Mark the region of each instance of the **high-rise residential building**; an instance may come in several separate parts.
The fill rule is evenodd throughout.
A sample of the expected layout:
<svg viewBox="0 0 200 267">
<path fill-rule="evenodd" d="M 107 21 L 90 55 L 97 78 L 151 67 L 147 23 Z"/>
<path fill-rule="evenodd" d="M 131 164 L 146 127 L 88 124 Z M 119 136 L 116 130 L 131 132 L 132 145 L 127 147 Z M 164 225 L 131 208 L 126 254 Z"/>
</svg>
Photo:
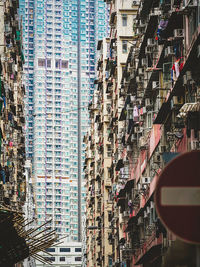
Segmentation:
<svg viewBox="0 0 200 267">
<path fill-rule="evenodd" d="M 23 44 L 25 57 L 24 74 L 24 79 L 26 86 L 26 154 L 32 161 L 32 170 L 36 183 L 36 195 L 38 219 L 38 224 L 41 225 L 52 218 L 52 222 L 47 225 L 53 228 L 62 236 L 67 236 L 64 240 L 69 245 L 63 245 L 69 247 L 72 242 L 81 248 L 82 225 L 81 220 L 85 211 L 85 201 L 84 176 L 82 172 L 84 157 L 84 145 L 82 141 L 88 127 L 88 103 L 92 96 L 94 88 L 96 58 L 95 53 L 97 41 L 105 35 L 108 16 L 108 11 L 103 0 L 20 0 L 20 11 L 23 33 Z M 54 263 L 59 265 L 66 264 L 78 266 L 75 261 L 71 261 L 65 257 L 66 253 L 60 259 L 55 256 Z M 78 265 L 81 257 L 76 257 Z M 57 256 L 61 255 L 59 250 Z"/>
</svg>

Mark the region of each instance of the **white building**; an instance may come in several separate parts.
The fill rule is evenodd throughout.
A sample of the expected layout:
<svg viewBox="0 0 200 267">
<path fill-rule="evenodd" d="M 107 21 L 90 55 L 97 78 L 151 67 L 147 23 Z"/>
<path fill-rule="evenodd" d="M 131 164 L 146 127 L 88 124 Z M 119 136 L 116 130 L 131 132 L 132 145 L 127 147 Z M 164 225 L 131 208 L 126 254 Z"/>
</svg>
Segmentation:
<svg viewBox="0 0 200 267">
<path fill-rule="evenodd" d="M 98 36 L 102 38 L 105 33 L 104 29 L 106 24 L 104 8 L 105 4 L 103 0 L 20 0 L 20 13 L 22 17 L 23 40 L 24 52 L 26 62 L 24 66 L 24 81 L 26 85 L 26 154 L 32 161 L 33 173 L 36 183 L 36 194 L 38 226 L 43 224 L 52 218 L 52 222 L 46 226 L 53 228 L 61 236 L 70 236 L 65 241 L 65 246 L 70 247 L 74 242 L 78 242 L 81 248 L 82 230 L 82 224 L 81 220 L 85 212 L 85 194 L 83 168 L 85 146 L 82 141 L 88 127 L 88 104 L 94 89 L 95 69 L 95 53 Z M 61 265 L 60 258 L 55 256 L 55 262 Z M 77 261 L 76 266 L 81 262 Z"/>
<path fill-rule="evenodd" d="M 37 266 L 40 267 L 54 267 L 58 266 L 63 267 L 79 267 L 81 266 L 82 256 L 81 258 L 82 254 L 81 250 L 80 242 L 70 242 L 66 241 L 62 243 L 55 247 L 47 249 L 46 251 L 51 254 L 51 256 L 46 254 L 47 253 L 41 253 L 42 256 L 52 261 L 52 265 L 44 264 L 40 263 L 42 262 L 37 262 Z"/>
</svg>

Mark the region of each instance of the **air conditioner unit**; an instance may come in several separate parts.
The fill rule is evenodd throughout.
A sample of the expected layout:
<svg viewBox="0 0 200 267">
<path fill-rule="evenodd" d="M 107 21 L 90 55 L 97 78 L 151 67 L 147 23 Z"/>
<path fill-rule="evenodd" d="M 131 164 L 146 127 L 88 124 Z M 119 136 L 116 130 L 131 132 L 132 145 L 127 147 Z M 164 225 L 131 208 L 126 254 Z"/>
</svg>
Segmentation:
<svg viewBox="0 0 200 267">
<path fill-rule="evenodd" d="M 144 127 L 140 127 L 140 131 L 142 134 L 145 128 Z"/>
<path fill-rule="evenodd" d="M 141 63 L 142 66 L 147 66 L 147 58 L 142 58 Z"/>
<path fill-rule="evenodd" d="M 152 210 L 155 206 L 153 201 L 150 201 L 150 207 Z"/>
<path fill-rule="evenodd" d="M 183 75 L 183 85 L 187 85 L 187 76 L 185 75 Z"/>
<path fill-rule="evenodd" d="M 161 15 L 161 10 L 158 8 L 154 8 L 152 11 L 152 13 L 150 15 L 158 16 Z"/>
<path fill-rule="evenodd" d="M 143 28 L 147 25 L 141 21 L 140 20 L 138 27 Z"/>
<path fill-rule="evenodd" d="M 144 73 L 144 69 L 143 68 L 139 68 L 138 71 L 138 72 L 139 75 L 143 75 Z"/>
<path fill-rule="evenodd" d="M 145 52 L 146 54 L 153 53 L 153 47 L 151 46 L 146 46 L 145 48 Z"/>
<path fill-rule="evenodd" d="M 142 82 L 142 78 L 140 76 L 136 76 L 136 81 L 137 83 L 141 83 Z"/>
<path fill-rule="evenodd" d="M 129 212 L 128 211 L 124 211 L 123 214 L 124 217 L 129 217 Z"/>
<path fill-rule="evenodd" d="M 150 208 L 149 205 L 146 209 L 147 214 L 150 214 Z"/>
<path fill-rule="evenodd" d="M 184 30 L 182 29 L 175 29 L 174 32 L 174 36 L 175 38 L 184 37 Z"/>
<path fill-rule="evenodd" d="M 142 177 L 141 180 L 142 184 L 150 184 L 151 178 L 149 177 Z"/>
<path fill-rule="evenodd" d="M 141 32 L 139 28 L 136 29 L 136 33 L 138 36 Z"/>
<path fill-rule="evenodd" d="M 122 138 L 121 133 L 118 133 L 117 135 L 117 139 L 121 139 Z"/>
<path fill-rule="evenodd" d="M 192 75 L 191 71 L 186 71 L 185 75 L 186 75 L 187 80 L 192 80 Z"/>
<path fill-rule="evenodd" d="M 152 38 L 148 38 L 150 39 L 147 39 L 147 44 L 148 46 L 152 46 L 156 45 L 156 40 Z"/>
<path fill-rule="evenodd" d="M 144 80 L 147 81 L 148 81 L 148 72 L 145 72 L 144 75 Z"/>
<path fill-rule="evenodd" d="M 153 81 L 152 84 L 152 90 L 158 89 L 159 87 L 159 81 Z"/>
<path fill-rule="evenodd" d="M 122 129 L 121 127 L 118 131 L 118 133 L 121 133 L 121 135 L 124 131 L 123 127 Z"/>
<path fill-rule="evenodd" d="M 127 148 L 127 152 L 131 152 L 132 150 L 132 149 L 130 145 L 128 145 Z"/>
<path fill-rule="evenodd" d="M 140 190 L 141 190 L 141 184 L 139 182 L 137 185 L 137 189 Z"/>
<path fill-rule="evenodd" d="M 167 46 L 169 47 L 165 48 L 165 58 L 167 56 L 171 56 L 175 54 L 174 51 L 174 50 L 173 46 Z"/>
<path fill-rule="evenodd" d="M 146 88 L 148 84 L 147 80 L 144 80 L 143 83 L 143 88 Z"/>
<path fill-rule="evenodd" d="M 130 79 L 133 79 L 135 77 L 136 71 L 135 70 L 131 71 L 131 68 L 129 68 L 130 70 Z"/>
<path fill-rule="evenodd" d="M 143 217 L 140 216 L 138 219 L 137 224 L 139 225 L 143 224 Z"/>
<path fill-rule="evenodd" d="M 126 92 L 125 93 L 125 88 L 123 86 L 121 89 L 120 87 L 120 92 L 121 94 L 125 94 Z"/>
<path fill-rule="evenodd" d="M 195 150 L 200 148 L 200 142 L 196 140 L 192 141 L 191 142 L 191 150 Z"/>
<path fill-rule="evenodd" d="M 173 104 L 174 106 L 179 105 L 183 105 L 184 103 L 184 98 L 181 96 L 173 96 Z"/>
<path fill-rule="evenodd" d="M 138 68 L 139 60 L 137 57 L 135 60 L 135 64 L 136 70 Z"/>
<path fill-rule="evenodd" d="M 161 161 L 161 157 L 159 153 L 155 153 L 153 156 L 153 159 L 154 163 L 160 163 Z"/>
<path fill-rule="evenodd" d="M 126 249 L 131 249 L 131 244 L 127 243 L 125 246 L 126 246 Z"/>
<path fill-rule="evenodd" d="M 131 137 L 131 142 L 137 141 L 137 135 L 136 134 L 132 134 Z"/>
<path fill-rule="evenodd" d="M 147 212 L 145 210 L 144 212 L 144 218 L 147 218 L 148 216 Z"/>
<path fill-rule="evenodd" d="M 189 2 L 189 8 L 192 7 L 197 7 L 198 3 L 199 0 L 193 0 Z"/>
<path fill-rule="evenodd" d="M 192 8 L 196 8 L 198 4 L 198 0 L 183 0 L 183 8 L 189 8 L 187 9 Z"/>
<path fill-rule="evenodd" d="M 146 98 L 145 101 L 145 106 L 147 107 L 151 106 L 151 103 L 150 98 Z"/>
</svg>

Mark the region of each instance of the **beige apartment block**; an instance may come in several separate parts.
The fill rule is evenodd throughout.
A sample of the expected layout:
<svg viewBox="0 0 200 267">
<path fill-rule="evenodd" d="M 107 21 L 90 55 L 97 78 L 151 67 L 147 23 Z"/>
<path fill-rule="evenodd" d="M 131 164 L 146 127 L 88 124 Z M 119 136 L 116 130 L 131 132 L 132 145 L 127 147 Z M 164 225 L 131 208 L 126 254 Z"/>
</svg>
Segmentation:
<svg viewBox="0 0 200 267">
<path fill-rule="evenodd" d="M 134 30 L 134 21 L 138 6 L 135 2 L 133 6 L 132 1 L 121 1 L 108 1 L 110 6 L 110 37 L 99 41 L 97 46 L 98 56 L 96 87 L 92 103 L 89 105 L 91 124 L 90 130 L 85 138 L 86 148 L 85 170 L 87 182 L 87 219 L 86 223 L 87 231 L 87 266 L 100 266 L 105 267 L 114 266 L 120 262 L 121 254 L 119 247 L 119 242 L 123 237 L 123 226 L 124 220 L 119 214 L 119 207 L 116 201 L 115 193 L 124 181 L 129 179 L 128 166 L 124 166 L 124 172 L 116 171 L 116 167 L 119 168 L 121 156 L 126 158 L 126 154 L 120 147 L 119 140 L 125 126 L 124 122 L 119 120 L 120 115 L 125 100 L 120 98 L 120 92 L 122 76 L 130 49 L 134 41 L 133 28 Z"/>
</svg>

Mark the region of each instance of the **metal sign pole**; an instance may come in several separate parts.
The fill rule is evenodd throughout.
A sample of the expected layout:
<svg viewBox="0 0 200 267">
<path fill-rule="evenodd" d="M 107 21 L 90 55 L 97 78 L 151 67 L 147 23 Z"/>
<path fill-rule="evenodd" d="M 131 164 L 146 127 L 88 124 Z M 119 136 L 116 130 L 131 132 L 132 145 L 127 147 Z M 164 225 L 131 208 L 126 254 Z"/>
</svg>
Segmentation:
<svg viewBox="0 0 200 267">
<path fill-rule="evenodd" d="M 200 247 L 198 244 L 196 247 L 196 267 L 200 267 Z"/>
</svg>

